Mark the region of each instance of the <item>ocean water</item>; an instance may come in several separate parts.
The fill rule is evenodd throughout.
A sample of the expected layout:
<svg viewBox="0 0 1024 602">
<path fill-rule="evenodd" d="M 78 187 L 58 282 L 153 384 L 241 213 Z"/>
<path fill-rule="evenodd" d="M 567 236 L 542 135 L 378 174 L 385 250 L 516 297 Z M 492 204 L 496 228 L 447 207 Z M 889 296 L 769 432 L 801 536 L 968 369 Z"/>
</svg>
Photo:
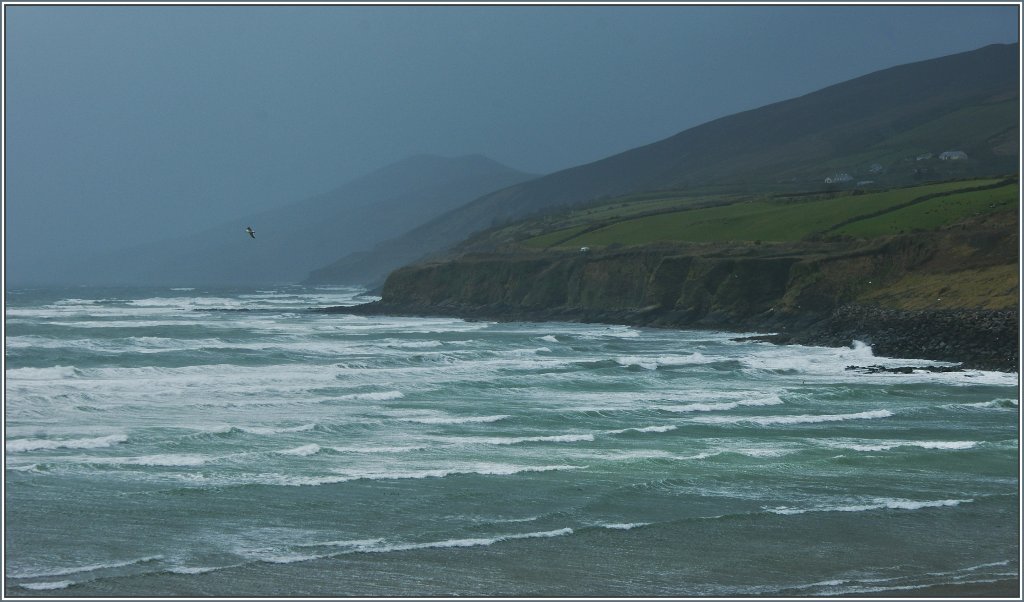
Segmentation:
<svg viewBox="0 0 1024 602">
<path fill-rule="evenodd" d="M 470 322 L 449 318 L 371 317 L 318 314 L 307 308 L 367 301 L 356 289 L 284 287 L 260 290 L 152 289 L 8 290 L 5 345 L 5 592 L 12 596 L 726 596 L 814 596 L 957 591 L 1016 596 L 1019 592 L 1019 416 L 1017 375 L 987 371 L 871 375 L 845 369 L 848 365 L 927 365 L 935 362 L 882 359 L 862 344 L 836 349 L 735 341 L 736 333 L 659 330 L 595 324 Z"/>
</svg>

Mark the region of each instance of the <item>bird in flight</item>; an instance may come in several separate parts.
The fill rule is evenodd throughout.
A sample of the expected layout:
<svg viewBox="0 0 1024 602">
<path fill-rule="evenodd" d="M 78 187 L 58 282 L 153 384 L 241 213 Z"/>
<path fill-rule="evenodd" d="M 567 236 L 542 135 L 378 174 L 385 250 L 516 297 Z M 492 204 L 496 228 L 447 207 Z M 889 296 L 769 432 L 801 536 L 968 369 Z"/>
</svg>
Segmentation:
<svg viewBox="0 0 1024 602">
<path fill-rule="evenodd" d="M 247 226 L 246 231 L 249 235 L 251 238 L 255 239 L 255 232 L 252 228 L 251 226 Z"/>
</svg>

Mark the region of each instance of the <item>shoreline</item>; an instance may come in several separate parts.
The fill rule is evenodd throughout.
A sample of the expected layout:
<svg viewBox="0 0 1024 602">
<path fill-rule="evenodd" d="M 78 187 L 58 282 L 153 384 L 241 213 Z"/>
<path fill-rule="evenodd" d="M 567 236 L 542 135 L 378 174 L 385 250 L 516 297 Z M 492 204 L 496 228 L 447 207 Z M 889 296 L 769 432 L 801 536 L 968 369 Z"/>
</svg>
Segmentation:
<svg viewBox="0 0 1024 602">
<path fill-rule="evenodd" d="M 690 320 L 683 316 L 655 308 L 620 310 L 591 310 L 584 308 L 556 308 L 544 309 L 501 306 L 478 306 L 456 305 L 430 306 L 397 304 L 376 301 L 359 305 L 316 308 L 317 312 L 359 315 L 434 316 L 454 317 L 469 320 L 597 323 L 684 330 L 715 330 L 740 333 L 763 332 L 772 334 L 739 337 L 773 343 L 833 347 L 847 347 L 857 340 L 871 346 L 874 352 L 881 356 L 911 360 L 932 360 L 959 364 L 959 368 L 1019 373 L 1019 313 L 1011 310 L 894 310 L 870 306 L 844 305 L 828 315 L 761 316 L 736 323 L 710 319 Z"/>
</svg>

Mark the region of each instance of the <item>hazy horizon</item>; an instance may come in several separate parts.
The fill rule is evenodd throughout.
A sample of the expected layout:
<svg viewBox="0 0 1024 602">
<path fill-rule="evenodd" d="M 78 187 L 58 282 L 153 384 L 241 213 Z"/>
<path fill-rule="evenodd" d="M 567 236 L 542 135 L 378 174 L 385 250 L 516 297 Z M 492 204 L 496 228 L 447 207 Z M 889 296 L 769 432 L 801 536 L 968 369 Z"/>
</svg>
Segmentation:
<svg viewBox="0 0 1024 602">
<path fill-rule="evenodd" d="M 656 141 L 710 120 L 798 96 L 884 68 L 1017 40 L 1017 6 L 574 6 L 570 7 L 430 6 L 5 6 L 5 269 L 9 284 L 27 280 L 67 259 L 201 231 L 217 223 L 297 202 L 414 155 L 482 155 L 520 171 L 542 174 L 584 164 Z"/>
</svg>

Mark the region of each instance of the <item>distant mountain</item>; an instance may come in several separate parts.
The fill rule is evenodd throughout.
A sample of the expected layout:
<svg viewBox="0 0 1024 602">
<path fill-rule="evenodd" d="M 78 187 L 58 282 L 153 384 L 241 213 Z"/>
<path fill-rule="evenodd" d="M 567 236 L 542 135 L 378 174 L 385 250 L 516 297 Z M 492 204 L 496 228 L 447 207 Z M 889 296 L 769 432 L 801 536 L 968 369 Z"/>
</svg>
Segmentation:
<svg viewBox="0 0 1024 602">
<path fill-rule="evenodd" d="M 379 282 L 393 268 L 448 248 L 476 231 L 561 207 L 640 192 L 674 190 L 689 192 L 757 192 L 813 190 L 870 180 L 879 186 L 899 186 L 921 181 L 1019 172 L 1019 46 L 1015 45 L 991 45 L 977 50 L 890 68 L 825 88 L 807 95 L 708 122 L 652 144 L 493 192 L 365 252 L 345 257 L 311 274 L 311 282 Z M 939 158 L 944 151 L 962 151 L 968 158 L 944 161 Z"/>
<path fill-rule="evenodd" d="M 482 195 L 536 177 L 512 169 L 479 155 L 448 158 L 419 154 L 352 181 L 328 193 L 235 220 L 186 237 L 160 241 L 91 259 L 77 270 L 77 279 L 83 283 L 166 284 L 223 284 L 288 283 L 301 281 L 311 270 L 345 254 L 368 248 L 381 241 L 395 236 Z M 245 228 L 250 225 L 255 229 L 255 241 L 246 235 Z"/>
</svg>

